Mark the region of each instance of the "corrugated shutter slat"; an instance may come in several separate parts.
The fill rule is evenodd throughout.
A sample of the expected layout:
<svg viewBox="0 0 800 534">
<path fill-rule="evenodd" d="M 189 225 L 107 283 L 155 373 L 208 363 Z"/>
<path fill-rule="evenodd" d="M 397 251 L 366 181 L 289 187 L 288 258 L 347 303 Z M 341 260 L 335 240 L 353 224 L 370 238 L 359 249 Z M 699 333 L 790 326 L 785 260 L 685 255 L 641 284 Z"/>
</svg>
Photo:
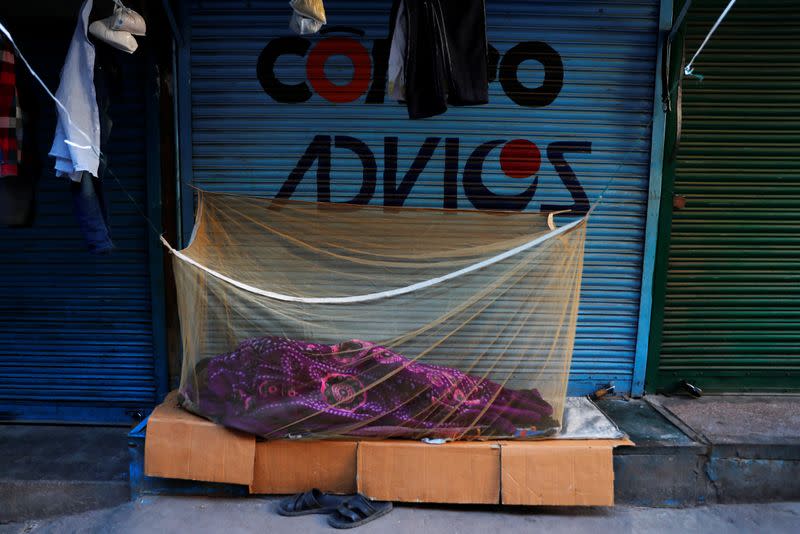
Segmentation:
<svg viewBox="0 0 800 534">
<path fill-rule="evenodd" d="M 269 41 L 293 35 L 288 28 L 289 8 L 282 2 L 252 0 L 245 2 L 194 1 L 191 16 L 191 59 L 193 178 L 197 186 L 213 190 L 275 196 L 315 135 L 352 136 L 369 146 L 377 165 L 377 186 L 371 202 L 383 204 L 384 138 L 398 137 L 397 181 L 401 181 L 426 137 L 442 138 L 404 205 L 443 207 L 446 138 L 459 138 L 458 180 L 458 208 L 473 208 L 461 184 L 466 160 L 481 143 L 493 140 L 525 139 L 536 143 L 542 155 L 539 185 L 527 209 L 538 210 L 542 204 L 572 205 L 572 198 L 547 157 L 547 147 L 558 142 L 591 143 L 591 153 L 570 152 L 565 156 L 590 200 L 595 200 L 614 179 L 590 225 L 580 316 L 572 370 L 572 393 L 592 392 L 599 383 L 615 382 L 620 392 L 630 391 L 636 338 L 644 229 L 647 199 L 659 2 L 652 0 L 618 2 L 556 1 L 486 1 L 489 42 L 502 56 L 519 43 L 541 41 L 554 49 L 564 62 L 564 86 L 555 101 L 543 108 L 524 107 L 514 103 L 497 80 L 491 83 L 489 105 L 451 109 L 440 117 L 418 121 L 408 120 L 405 108 L 387 96 L 383 104 L 367 104 L 363 95 L 352 103 L 334 104 L 314 92 L 306 103 L 279 103 L 265 93 L 256 76 L 257 58 Z M 308 38 L 311 47 L 332 37 L 353 37 L 372 55 L 376 41 L 387 36 L 391 1 L 372 2 L 338 1 L 327 6 L 329 26 L 342 25 L 365 31 L 363 38 L 338 31 Z M 353 197 L 362 184 L 359 158 L 345 150 L 332 148 L 331 199 L 339 202 Z M 481 177 L 494 193 L 513 194 L 526 190 L 532 179 L 511 179 L 501 171 L 496 148 L 486 159 Z M 286 54 L 277 60 L 274 74 L 285 84 L 307 83 L 305 58 Z M 352 67 L 348 59 L 333 55 L 325 66 L 327 78 L 344 85 L 351 79 Z M 542 64 L 534 59 L 521 63 L 517 77 L 526 87 L 535 88 L 543 82 Z M 314 166 L 297 187 L 292 198 L 317 199 Z"/>
<path fill-rule="evenodd" d="M 133 419 L 125 411 L 151 408 L 155 402 L 154 358 L 146 223 L 114 179 L 107 175 L 104 190 L 109 195 L 112 236 L 117 249 L 108 256 L 89 255 L 73 214 L 68 182 L 53 175 L 53 159 L 47 156 L 55 126 L 54 104 L 35 86 L 41 116 L 37 130 L 25 129 L 26 135 L 36 134 L 39 153 L 28 156 L 39 158 L 43 166 L 38 188 L 35 225 L 30 228 L 0 228 L 0 411 L 0 420 L 33 420 L 128 423 Z M 114 122 L 107 152 L 110 166 L 130 195 L 142 206 L 146 200 L 143 54 L 127 57 L 119 54 L 123 66 L 124 94 L 112 100 L 110 113 Z M 54 54 L 52 42 L 69 42 L 72 28 L 64 26 L 64 33 L 41 38 L 41 29 L 17 34 L 23 51 L 51 88 L 57 87 L 66 46 Z"/>
<path fill-rule="evenodd" d="M 659 387 L 669 388 L 683 378 L 710 391 L 787 391 L 800 389 L 800 169 L 800 44 L 797 39 L 800 22 L 796 2 L 773 0 L 739 0 L 696 63 L 695 71 L 705 76 L 702 82 L 687 78 L 683 92 L 683 125 L 674 193 L 685 196 L 686 208 L 674 211 L 666 299 L 664 330 L 659 372 Z M 707 0 L 694 4 L 688 18 L 686 49 L 692 54 L 727 2 Z"/>
</svg>

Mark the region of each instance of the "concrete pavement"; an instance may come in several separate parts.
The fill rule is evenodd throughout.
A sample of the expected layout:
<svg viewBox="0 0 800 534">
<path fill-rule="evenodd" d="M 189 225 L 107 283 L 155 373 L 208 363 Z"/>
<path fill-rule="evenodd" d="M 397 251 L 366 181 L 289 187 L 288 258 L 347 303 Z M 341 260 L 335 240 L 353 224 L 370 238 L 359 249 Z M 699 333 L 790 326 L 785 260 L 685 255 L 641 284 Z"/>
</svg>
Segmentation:
<svg viewBox="0 0 800 534">
<path fill-rule="evenodd" d="M 605 508 L 533 508 L 398 506 L 388 515 L 358 529 L 359 534 L 448 533 L 527 532 L 583 534 L 616 533 L 645 534 L 649 533 L 776 534 L 800 532 L 800 502 L 738 505 L 718 505 L 675 509 L 627 507 Z M 339 532 L 327 526 L 324 515 L 289 518 L 279 516 L 273 511 L 277 498 L 217 499 L 194 497 L 146 497 L 116 507 L 69 516 L 4 525 L 0 525 L 0 534 L 117 534 L 190 533 L 195 534 L 294 533 Z"/>
</svg>

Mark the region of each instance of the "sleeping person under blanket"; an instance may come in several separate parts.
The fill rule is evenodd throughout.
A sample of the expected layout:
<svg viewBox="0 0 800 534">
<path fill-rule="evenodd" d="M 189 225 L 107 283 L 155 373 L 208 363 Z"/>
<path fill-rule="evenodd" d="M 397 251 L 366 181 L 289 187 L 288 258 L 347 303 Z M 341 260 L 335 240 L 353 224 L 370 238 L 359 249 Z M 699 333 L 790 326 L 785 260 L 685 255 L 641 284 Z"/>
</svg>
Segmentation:
<svg viewBox="0 0 800 534">
<path fill-rule="evenodd" d="M 185 408 L 223 425 L 271 439 L 291 437 L 379 437 L 473 439 L 514 436 L 519 429 L 525 429 L 528 436 L 553 432 L 559 424 L 551 418 L 553 409 L 536 390 L 512 390 L 487 379 L 476 377 L 451 368 L 418 363 L 380 345 L 357 340 L 331 345 L 311 343 L 279 337 L 268 336 L 245 340 L 231 352 L 203 360 L 196 365 L 194 380 L 182 387 L 181 395 Z"/>
</svg>

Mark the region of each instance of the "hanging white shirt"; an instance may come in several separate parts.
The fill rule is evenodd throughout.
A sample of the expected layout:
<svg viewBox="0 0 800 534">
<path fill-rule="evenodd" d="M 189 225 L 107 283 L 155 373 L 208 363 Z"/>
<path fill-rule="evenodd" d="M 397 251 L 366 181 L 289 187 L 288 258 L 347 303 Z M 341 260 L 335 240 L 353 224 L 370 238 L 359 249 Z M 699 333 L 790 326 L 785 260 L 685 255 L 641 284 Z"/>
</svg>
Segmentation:
<svg viewBox="0 0 800 534">
<path fill-rule="evenodd" d="M 86 171 L 97 177 L 99 162 L 100 136 L 99 115 L 94 84 L 95 50 L 87 35 L 89 15 L 92 9 L 93 0 L 85 0 L 81 8 L 79 17 L 61 73 L 61 81 L 55 96 L 63 104 L 64 109 L 57 105 L 58 117 L 53 144 L 49 154 L 56 158 L 55 165 L 56 176 L 66 176 L 75 181 L 81 181 L 81 172 Z"/>
</svg>

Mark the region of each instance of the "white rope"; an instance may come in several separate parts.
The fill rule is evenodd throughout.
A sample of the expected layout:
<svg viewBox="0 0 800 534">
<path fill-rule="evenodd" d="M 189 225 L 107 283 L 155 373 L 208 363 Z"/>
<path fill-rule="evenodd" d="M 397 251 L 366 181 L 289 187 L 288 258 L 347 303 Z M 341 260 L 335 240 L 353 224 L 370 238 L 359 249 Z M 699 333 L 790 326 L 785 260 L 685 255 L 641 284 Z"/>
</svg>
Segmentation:
<svg viewBox="0 0 800 534">
<path fill-rule="evenodd" d="M 478 270 L 507 259 L 532 248 L 551 238 L 562 234 L 584 222 L 586 218 L 584 217 L 536 238 L 524 244 L 487 259 L 450 273 L 424 281 L 396 289 L 360 295 L 339 297 L 300 297 L 263 290 L 235 280 L 201 264 L 172 247 L 162 235 L 161 240 L 165 247 L 180 260 L 190 264 L 215 277 L 245 291 L 279 301 L 313 304 L 342 304 L 366 302 L 393 297 L 424 289 Z"/>
<path fill-rule="evenodd" d="M 709 32 L 700 46 L 684 69 L 685 75 L 690 76 L 693 74 L 693 64 L 721 23 L 736 2 L 736 0 L 731 0 L 727 6 L 723 11 Z"/>
</svg>

